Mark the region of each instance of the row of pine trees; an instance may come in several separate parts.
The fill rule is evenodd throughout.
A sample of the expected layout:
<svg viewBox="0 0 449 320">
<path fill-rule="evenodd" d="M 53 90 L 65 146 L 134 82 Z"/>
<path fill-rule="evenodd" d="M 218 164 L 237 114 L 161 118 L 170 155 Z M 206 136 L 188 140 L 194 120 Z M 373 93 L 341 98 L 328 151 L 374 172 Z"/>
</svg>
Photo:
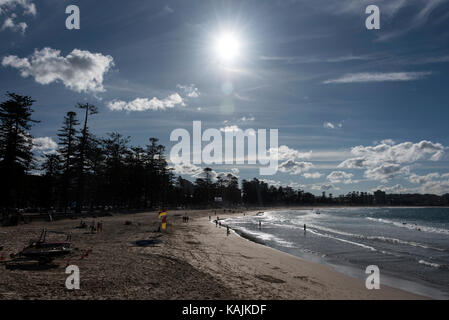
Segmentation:
<svg viewBox="0 0 449 320">
<path fill-rule="evenodd" d="M 174 206 L 192 206 L 211 205 L 216 197 L 221 197 L 226 204 L 238 205 L 241 201 L 241 194 L 238 179 L 230 174 L 224 177 L 212 178 L 212 169 L 206 167 L 202 176 L 193 183 L 180 177 L 175 177 L 165 158 L 165 147 L 158 143 L 158 139 L 150 138 L 146 146 L 130 146 L 130 138 L 115 132 L 110 133 L 103 137 L 94 136 L 89 127 L 89 120 L 99 112 L 92 104 L 77 104 L 76 109 L 67 113 L 58 132 L 58 151 L 45 154 L 43 159 L 37 158 L 33 149 L 33 138 L 30 133 L 33 124 L 38 123 L 33 118 L 32 106 L 35 101 L 30 97 L 7 92 L 7 99 L 0 104 L 0 172 L 2 177 L 0 206 L 3 212 L 10 212 L 19 208 L 41 208 L 45 210 L 51 209 L 60 212 L 77 212 L 110 208 L 135 209 Z"/>
</svg>

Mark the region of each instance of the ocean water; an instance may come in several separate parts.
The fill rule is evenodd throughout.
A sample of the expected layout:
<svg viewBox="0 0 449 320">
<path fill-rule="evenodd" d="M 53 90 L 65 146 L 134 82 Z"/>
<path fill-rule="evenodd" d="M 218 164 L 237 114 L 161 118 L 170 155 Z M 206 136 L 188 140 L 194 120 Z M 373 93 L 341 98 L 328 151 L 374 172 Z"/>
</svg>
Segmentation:
<svg viewBox="0 0 449 320">
<path fill-rule="evenodd" d="M 449 208 L 331 208 L 327 209 L 268 211 L 254 215 L 227 219 L 223 222 L 242 235 L 271 247 L 308 260 L 329 265 L 336 270 L 361 279 L 366 279 L 365 268 L 370 265 L 377 265 L 380 270 L 381 283 L 437 299 L 449 299 Z M 304 223 L 307 227 L 304 233 Z"/>
</svg>

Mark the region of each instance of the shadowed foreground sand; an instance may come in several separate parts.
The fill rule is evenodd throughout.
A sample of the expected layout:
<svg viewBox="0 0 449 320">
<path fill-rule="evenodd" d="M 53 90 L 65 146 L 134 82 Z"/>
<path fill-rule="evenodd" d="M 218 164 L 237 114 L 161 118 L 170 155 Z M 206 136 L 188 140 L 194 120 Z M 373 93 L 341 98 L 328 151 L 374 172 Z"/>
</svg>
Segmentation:
<svg viewBox="0 0 449 320">
<path fill-rule="evenodd" d="M 7 234 L 0 239 L 4 243 L 3 257 L 20 250 L 32 238 L 37 238 L 43 227 L 53 230 L 73 232 L 72 245 L 75 249 L 71 257 L 58 261 L 58 265 L 51 268 L 39 269 L 32 265 L 6 269 L 4 265 L 0 265 L 0 299 L 422 299 L 422 297 L 400 290 L 382 286 L 380 290 L 367 290 L 362 281 L 336 272 L 325 266 L 309 262 L 276 250 L 246 240 L 233 233 L 227 237 L 225 228 L 218 228 L 208 220 L 209 215 L 215 218 L 213 211 L 188 211 L 189 223 L 182 223 L 183 211 L 173 211 L 168 214 L 168 231 L 161 234 L 156 231 L 159 224 L 156 212 L 98 218 L 104 222 L 103 233 L 89 234 L 87 229 L 75 229 L 80 220 L 62 220 L 51 223 L 42 222 L 0 229 Z M 74 264 L 80 267 L 81 290 L 70 291 L 65 288 L 65 268 L 66 264 Z M 134 241 L 155 239 L 157 243 L 150 246 L 137 246 Z M 90 249 L 91 253 L 82 260 L 80 255 Z M 225 218 L 224 213 L 218 212 L 219 217 Z M 87 222 L 94 220 L 90 217 Z"/>
</svg>

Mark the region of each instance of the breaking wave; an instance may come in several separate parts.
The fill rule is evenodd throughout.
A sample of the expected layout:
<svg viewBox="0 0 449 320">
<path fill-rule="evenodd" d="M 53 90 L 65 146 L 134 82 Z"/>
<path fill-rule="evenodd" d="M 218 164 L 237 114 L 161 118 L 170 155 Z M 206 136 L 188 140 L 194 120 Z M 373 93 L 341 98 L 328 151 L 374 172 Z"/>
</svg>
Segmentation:
<svg viewBox="0 0 449 320">
<path fill-rule="evenodd" d="M 435 268 L 440 268 L 440 265 L 436 263 L 432 263 L 424 260 L 419 260 L 419 263 L 428 266 Z"/>
<path fill-rule="evenodd" d="M 386 219 L 378 218 L 366 217 L 366 219 L 387 224 L 391 224 L 398 227 L 405 228 L 412 230 L 421 231 L 431 233 L 436 233 L 449 235 L 449 230 L 447 229 L 438 228 L 408 223 L 403 223 Z"/>
</svg>

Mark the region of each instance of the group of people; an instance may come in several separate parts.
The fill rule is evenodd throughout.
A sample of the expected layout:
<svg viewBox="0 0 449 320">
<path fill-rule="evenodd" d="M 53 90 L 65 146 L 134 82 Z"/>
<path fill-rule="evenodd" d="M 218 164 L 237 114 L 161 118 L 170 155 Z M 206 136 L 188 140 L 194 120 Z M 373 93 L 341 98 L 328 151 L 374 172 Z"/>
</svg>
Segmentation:
<svg viewBox="0 0 449 320">
<path fill-rule="evenodd" d="M 103 231 L 103 222 L 101 221 L 97 221 L 99 222 L 92 221 L 90 225 L 89 224 L 89 229 L 90 233 L 99 233 Z M 86 222 L 82 220 L 81 219 L 79 226 L 78 226 L 75 228 L 84 229 L 88 227 L 88 226 Z"/>
<path fill-rule="evenodd" d="M 90 232 L 93 233 L 101 233 L 103 230 L 103 224 L 102 220 L 101 222 L 99 221 L 95 223 L 95 221 L 92 221 L 91 225 L 89 227 Z"/>
<path fill-rule="evenodd" d="M 216 227 L 221 227 L 221 222 L 219 217 L 217 217 L 217 219 L 215 221 Z M 226 227 L 226 231 L 228 237 L 230 234 L 230 228 L 227 224 Z M 211 218 L 209 215 L 209 220 L 211 220 Z"/>
</svg>

